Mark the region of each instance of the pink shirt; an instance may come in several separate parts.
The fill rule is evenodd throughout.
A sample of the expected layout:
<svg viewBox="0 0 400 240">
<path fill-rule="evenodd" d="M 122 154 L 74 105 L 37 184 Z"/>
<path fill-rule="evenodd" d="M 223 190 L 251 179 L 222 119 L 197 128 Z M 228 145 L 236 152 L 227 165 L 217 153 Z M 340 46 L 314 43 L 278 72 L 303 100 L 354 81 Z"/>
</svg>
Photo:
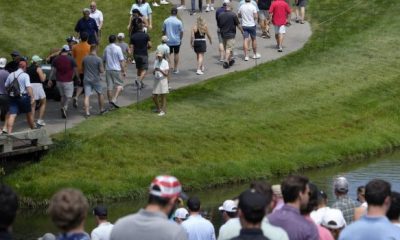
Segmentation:
<svg viewBox="0 0 400 240">
<path fill-rule="evenodd" d="M 318 224 L 316 224 L 318 230 L 319 238 L 321 240 L 334 240 L 334 239 L 330 231 L 327 229 Z M 306 219 L 311 222 L 315 224 L 313 220 L 312 220 L 310 216 L 305 216 Z"/>
<path fill-rule="evenodd" d="M 283 0 L 277 0 L 273 1 L 270 7 L 269 12 L 273 14 L 272 17 L 272 23 L 276 26 L 281 26 L 286 24 L 286 22 L 288 14 L 290 14 L 291 11 L 288 4 Z"/>
</svg>

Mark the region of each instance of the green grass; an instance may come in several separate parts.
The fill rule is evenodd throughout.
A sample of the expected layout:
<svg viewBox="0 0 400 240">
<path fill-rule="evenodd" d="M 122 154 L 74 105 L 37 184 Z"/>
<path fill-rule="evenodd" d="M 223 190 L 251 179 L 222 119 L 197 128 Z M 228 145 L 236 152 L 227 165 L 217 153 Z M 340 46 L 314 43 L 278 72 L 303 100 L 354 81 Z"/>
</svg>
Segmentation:
<svg viewBox="0 0 400 240">
<path fill-rule="evenodd" d="M 61 48 L 66 42 L 66 37 L 75 34 L 74 29 L 76 23 L 82 16 L 82 9 L 89 6 L 91 1 L 85 0 L 70 0 L 66 1 L 60 0 L 49 1 L 43 0 L 28 1 L 16 0 L 12 1 L 4 0 L 0 0 L 1 9 L 0 20 L 0 56 L 6 57 L 10 60 L 10 52 L 15 49 L 20 51 L 22 55 L 30 57 L 35 54 L 46 57 L 52 48 Z M 101 50 L 108 44 L 108 35 L 123 32 L 128 36 L 127 29 L 129 18 L 129 11 L 134 0 L 107 0 L 107 1 L 97 1 L 97 8 L 102 11 L 104 16 L 104 23 L 102 31 Z M 153 30 L 149 32 L 153 43 L 158 44 L 161 38 L 161 29 L 163 20 L 169 16 L 169 10 L 171 6 L 166 5 L 162 5 L 157 8 L 152 8 L 153 12 Z M 125 42 L 130 42 L 127 37 Z"/>
<path fill-rule="evenodd" d="M 247 71 L 233 73 L 179 90 L 169 95 L 169 109 L 167 117 L 159 118 L 150 112 L 152 104 L 150 99 L 139 104 L 139 111 L 133 106 L 113 112 L 104 117 L 91 119 L 68 131 L 67 136 L 57 135 L 57 147 L 39 163 L 24 167 L 4 178 L 24 197 L 38 201 L 47 199 L 59 188 L 69 186 L 81 188 L 90 198 L 115 198 L 140 195 L 144 193 L 151 179 L 156 175 L 163 173 L 173 174 L 179 178 L 187 189 L 209 187 L 215 185 L 288 173 L 305 168 L 316 168 L 370 154 L 385 148 L 391 148 L 400 144 L 399 75 L 400 53 L 397 49 L 398 37 L 400 2 L 375 0 L 364 2 L 332 21 L 318 24 L 353 6 L 354 2 L 343 0 L 323 0 L 311 3 L 309 12 L 314 34 L 302 50 L 283 58 Z"/>
</svg>

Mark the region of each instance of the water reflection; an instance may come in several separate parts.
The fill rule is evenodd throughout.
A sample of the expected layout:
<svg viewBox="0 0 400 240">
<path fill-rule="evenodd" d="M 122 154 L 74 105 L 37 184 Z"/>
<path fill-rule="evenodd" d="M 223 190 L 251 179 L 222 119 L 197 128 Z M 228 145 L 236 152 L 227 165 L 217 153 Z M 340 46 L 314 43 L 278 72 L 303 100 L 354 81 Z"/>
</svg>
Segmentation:
<svg viewBox="0 0 400 240">
<path fill-rule="evenodd" d="M 330 203 L 334 202 L 332 189 L 333 179 L 338 175 L 344 176 L 350 181 L 349 194 L 351 198 L 356 199 L 356 190 L 358 186 L 364 185 L 370 180 L 374 178 L 380 178 L 388 181 L 392 183 L 392 188 L 397 191 L 400 191 L 400 157 L 400 153 L 396 153 L 375 159 L 348 164 L 343 164 L 327 168 L 310 171 L 306 171 L 301 173 L 307 176 L 316 184 L 328 194 Z M 15 239 L 35 239 L 47 232 L 51 232 L 56 233 L 57 231 L 53 226 L 50 221 L 44 210 L 37 210 L 35 211 L 20 211 L 14 226 L 14 233 Z M 249 184 L 242 184 L 240 185 L 231 185 L 216 189 L 194 192 L 190 192 L 189 195 L 198 196 L 202 201 L 202 208 L 214 224 L 217 232 L 222 220 L 217 208 L 221 205 L 224 200 L 233 198 L 246 188 Z M 109 217 L 112 222 L 116 221 L 120 217 L 135 212 L 146 204 L 146 199 L 143 200 L 119 202 L 106 204 L 109 208 Z M 95 219 L 90 213 L 85 225 L 88 232 L 95 227 Z M 272 183 L 279 183 L 281 179 L 277 178 L 268 180 Z"/>
</svg>

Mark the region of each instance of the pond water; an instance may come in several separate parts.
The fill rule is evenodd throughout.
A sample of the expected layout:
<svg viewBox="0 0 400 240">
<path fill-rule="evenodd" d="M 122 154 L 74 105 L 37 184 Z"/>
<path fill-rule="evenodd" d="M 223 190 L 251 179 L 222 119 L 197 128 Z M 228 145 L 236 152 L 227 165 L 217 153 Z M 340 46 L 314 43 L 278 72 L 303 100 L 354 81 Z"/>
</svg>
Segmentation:
<svg viewBox="0 0 400 240">
<path fill-rule="evenodd" d="M 358 186 L 364 185 L 370 180 L 374 178 L 380 178 L 388 181 L 392 183 L 392 188 L 397 191 L 400 191 L 400 152 L 399 152 L 373 159 L 354 162 L 347 164 L 342 164 L 326 168 L 302 172 L 300 173 L 309 177 L 318 187 L 326 192 L 330 199 L 330 203 L 334 202 L 332 186 L 333 180 L 337 175 L 342 175 L 346 177 L 350 183 L 349 194 L 351 198 L 356 199 L 356 190 Z M 14 235 L 15 239 L 36 239 L 47 232 L 57 233 L 56 229 L 52 224 L 46 214 L 44 209 L 39 210 L 20 210 L 13 228 Z M 198 196 L 202 202 L 202 208 L 206 215 L 214 223 L 217 233 L 222 220 L 217 208 L 221 205 L 224 200 L 232 198 L 239 195 L 241 191 L 245 190 L 248 184 L 241 184 L 239 185 L 231 185 L 209 190 L 187 193 L 191 196 Z M 109 217 L 110 221 L 115 222 L 118 218 L 128 214 L 133 213 L 143 206 L 145 206 L 146 200 L 142 199 L 105 204 L 109 207 Z M 85 228 L 89 233 L 95 226 L 95 219 L 90 213 L 86 222 Z M 279 183 L 281 179 L 277 178 L 268 180 L 274 184 Z"/>
</svg>

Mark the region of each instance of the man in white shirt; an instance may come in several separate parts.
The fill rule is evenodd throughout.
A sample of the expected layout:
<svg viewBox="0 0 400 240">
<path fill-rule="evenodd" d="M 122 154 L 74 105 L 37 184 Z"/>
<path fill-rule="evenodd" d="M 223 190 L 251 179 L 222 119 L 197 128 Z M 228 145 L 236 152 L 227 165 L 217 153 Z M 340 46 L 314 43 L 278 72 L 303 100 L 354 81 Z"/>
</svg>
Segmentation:
<svg viewBox="0 0 400 240">
<path fill-rule="evenodd" d="M 96 219 L 97 226 L 91 233 L 91 239 L 94 240 L 110 240 L 110 236 L 113 226 L 114 225 L 107 220 L 108 212 L 106 207 L 102 206 L 96 206 L 93 211 L 94 214 Z"/>
<path fill-rule="evenodd" d="M 245 0 L 245 3 L 239 7 L 238 13 L 239 19 L 240 17 L 242 21 L 243 35 L 244 39 L 243 42 L 244 56 L 244 60 L 246 61 L 250 60 L 249 59 L 248 55 L 249 41 L 251 37 L 252 46 L 254 55 L 252 57 L 253 59 L 257 59 L 261 57 L 259 53 L 257 53 L 256 32 L 256 25 L 258 17 L 257 9 L 251 2 L 251 0 Z"/>
<path fill-rule="evenodd" d="M 97 8 L 96 2 L 94 1 L 92 1 L 90 5 L 90 14 L 89 16 L 95 20 L 98 28 L 98 36 L 99 40 L 101 36 L 101 31 L 103 24 L 103 13 L 99 10 Z M 97 41 L 100 42 L 100 41 L 101 40 Z"/>
<path fill-rule="evenodd" d="M 116 43 L 116 39 L 117 39 L 115 35 L 109 35 L 109 45 L 104 49 L 103 60 L 105 64 L 107 89 L 107 94 L 109 102 L 113 107 L 118 108 L 117 101 L 119 95 L 123 89 L 124 80 L 121 77 L 121 72 L 123 78 L 126 78 L 126 72 L 125 59 L 121 49 Z M 115 88 L 116 90 L 114 94 L 112 92 Z"/>
<path fill-rule="evenodd" d="M 188 240 L 215 240 L 216 238 L 214 228 L 211 222 L 201 216 L 200 211 L 200 200 L 196 197 L 190 197 L 187 202 L 187 206 L 189 210 L 190 215 L 188 219 L 181 224 L 181 225 L 186 231 L 188 235 Z"/>
</svg>

